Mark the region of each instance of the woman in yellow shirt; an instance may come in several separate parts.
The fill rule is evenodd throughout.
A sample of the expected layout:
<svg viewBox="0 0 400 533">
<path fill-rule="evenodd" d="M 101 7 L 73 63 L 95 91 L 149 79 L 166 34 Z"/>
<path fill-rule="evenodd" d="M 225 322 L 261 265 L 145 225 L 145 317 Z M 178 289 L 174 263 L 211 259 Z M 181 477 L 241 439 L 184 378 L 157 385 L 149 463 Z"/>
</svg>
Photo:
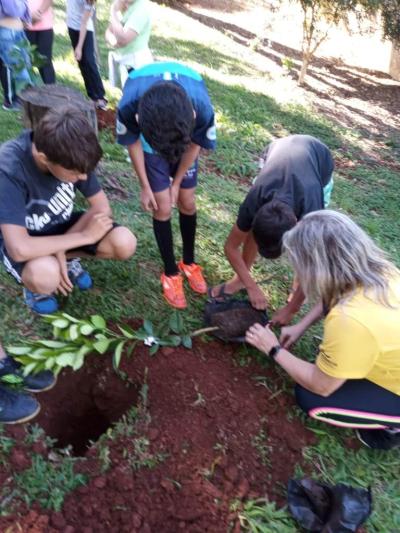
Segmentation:
<svg viewBox="0 0 400 533">
<path fill-rule="evenodd" d="M 248 342 L 275 359 L 296 382 L 296 398 L 299 406 L 311 416 L 337 426 L 357 428 L 359 439 L 370 448 L 388 449 L 400 445 L 400 273 L 362 229 L 348 217 L 338 212 L 326 210 L 309 213 L 291 230 L 284 235 L 283 247 L 308 300 L 318 303 L 298 324 L 281 329 L 280 343 L 269 327 L 254 324 L 248 331 L 246 337 Z M 324 336 L 315 364 L 305 361 L 291 354 L 288 349 L 306 330 L 324 315 Z"/>
</svg>

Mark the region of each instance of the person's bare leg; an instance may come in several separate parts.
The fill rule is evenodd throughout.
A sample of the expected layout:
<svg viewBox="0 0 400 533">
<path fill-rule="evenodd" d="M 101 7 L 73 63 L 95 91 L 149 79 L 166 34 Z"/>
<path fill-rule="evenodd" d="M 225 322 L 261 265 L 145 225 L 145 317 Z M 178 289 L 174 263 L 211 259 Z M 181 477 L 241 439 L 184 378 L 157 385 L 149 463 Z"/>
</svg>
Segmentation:
<svg viewBox="0 0 400 533">
<path fill-rule="evenodd" d="M 4 349 L 1 343 L 0 344 L 0 360 L 4 359 L 6 358 L 6 354 Z"/>
<path fill-rule="evenodd" d="M 56 291 L 60 283 L 60 264 L 54 256 L 47 256 L 30 260 L 26 264 L 22 272 L 22 282 L 25 287 L 34 293 L 43 294 L 51 294 Z"/>
<path fill-rule="evenodd" d="M 251 270 L 252 267 L 256 259 L 258 252 L 258 247 L 253 236 L 252 232 L 249 232 L 243 245 L 242 252 L 242 257 L 248 269 Z M 225 294 L 229 295 L 234 294 L 244 288 L 244 286 L 237 274 L 235 274 L 231 279 L 224 283 Z M 211 293 L 212 297 L 217 297 L 221 289 L 222 284 L 212 288 Z"/>
</svg>

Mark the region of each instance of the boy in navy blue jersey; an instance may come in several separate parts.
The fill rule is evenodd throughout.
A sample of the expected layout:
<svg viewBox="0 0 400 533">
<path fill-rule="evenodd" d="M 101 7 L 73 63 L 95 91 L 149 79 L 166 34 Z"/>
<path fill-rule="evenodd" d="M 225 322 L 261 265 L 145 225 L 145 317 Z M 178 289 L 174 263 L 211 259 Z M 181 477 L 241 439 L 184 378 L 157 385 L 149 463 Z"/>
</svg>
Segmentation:
<svg viewBox="0 0 400 533">
<path fill-rule="evenodd" d="M 188 278 L 191 289 L 200 294 L 206 293 L 207 288 L 200 266 L 196 264 L 194 254 L 196 223 L 195 189 L 197 184 L 198 158 L 201 148 L 214 149 L 216 137 L 214 113 L 204 81 L 197 72 L 179 63 L 167 62 L 152 64 L 131 72 L 124 87 L 123 96 L 119 104 L 117 126 L 118 142 L 127 147 L 134 168 L 139 178 L 141 189 L 141 203 L 144 210 L 153 212 L 153 228 L 164 266 L 164 272 L 161 277 L 164 297 L 175 308 L 186 308 L 181 272 Z M 171 222 L 171 210 L 176 204 L 179 210 L 180 227 L 183 243 L 183 260 L 177 264 L 174 256 Z"/>
<path fill-rule="evenodd" d="M 136 247 L 136 239 L 129 229 L 114 223 L 109 202 L 94 172 L 102 152 L 94 131 L 79 109 L 66 107 L 48 111 L 33 131 L 25 131 L 17 138 L 3 144 L 0 148 L 0 260 L 17 281 L 23 284 L 25 301 L 30 308 L 39 314 L 49 314 L 59 309 L 55 293 L 68 295 L 75 285 L 83 291 L 92 287 L 91 276 L 81 267 L 78 257 L 91 257 L 126 260 L 132 256 Z M 77 190 L 87 199 L 88 209 L 84 211 L 74 211 L 75 198 Z"/>
</svg>

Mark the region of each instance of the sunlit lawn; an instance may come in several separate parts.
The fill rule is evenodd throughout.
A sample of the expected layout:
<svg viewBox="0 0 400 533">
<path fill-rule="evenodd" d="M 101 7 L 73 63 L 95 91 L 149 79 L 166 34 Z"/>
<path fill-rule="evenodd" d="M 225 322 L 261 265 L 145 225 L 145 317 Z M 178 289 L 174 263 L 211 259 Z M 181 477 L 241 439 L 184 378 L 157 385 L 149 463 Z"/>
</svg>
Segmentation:
<svg viewBox="0 0 400 533">
<path fill-rule="evenodd" d="M 292 133 L 308 133 L 318 137 L 335 150 L 345 147 L 354 154 L 355 166 L 344 175 L 336 173 L 333 207 L 349 213 L 389 252 L 396 263 L 400 265 L 398 201 L 400 197 L 400 183 L 397 174 L 388 167 L 372 170 L 360 159 L 362 136 L 360 132 L 348 130 L 294 101 L 291 94 L 284 95 L 288 80 L 282 79 L 282 92 L 278 100 L 270 96 L 268 73 L 263 70 L 262 58 L 255 52 L 233 41 L 227 36 L 167 7 L 155 5 L 155 26 L 151 45 L 157 57 L 180 60 L 197 68 L 205 77 L 216 111 L 218 123 L 218 150 L 202 160 L 200 182 L 198 189 L 199 224 L 197 249 L 199 262 L 203 265 L 210 285 L 226 278 L 231 272 L 223 253 L 223 242 L 236 215 L 238 207 L 256 173 L 258 156 L 263 147 L 274 137 Z M 128 191 L 128 199 L 112 201 L 115 218 L 132 229 L 138 237 L 138 252 L 130 263 L 100 262 L 88 265 L 95 283 L 95 289 L 86 294 L 74 293 L 63 305 L 68 313 L 82 316 L 95 312 L 101 313 L 106 319 L 121 322 L 126 317 L 146 317 L 156 323 L 171 312 L 160 296 L 159 276 L 161 265 L 154 241 L 150 216 L 141 211 L 138 200 L 138 186 L 125 159 L 125 152 L 114 143 L 111 131 L 100 135 L 105 155 L 99 174 L 104 180 L 110 175 L 116 177 Z M 330 482 L 341 481 L 365 486 L 372 485 L 375 511 L 369 522 L 369 531 L 382 532 L 400 532 L 400 484 L 399 479 L 400 457 L 397 451 L 385 454 L 364 450 L 357 452 L 346 449 L 344 443 L 349 434 L 305 420 L 305 424 L 317 430 L 319 442 L 316 447 L 304 452 L 313 464 L 315 475 Z M 1 337 L 6 343 L 17 341 L 27 335 L 43 334 L 46 330 L 38 318 L 27 311 L 21 299 L 21 289 L 2 271 L 0 278 L 2 297 L 0 301 Z M 84 89 L 81 78 L 74 60 L 63 19 L 66 6 L 57 0 L 57 19 L 54 58 L 59 81 Z M 289 269 L 283 262 L 260 261 L 254 269 L 257 280 L 271 277 L 266 288 L 272 309 L 284 303 L 291 280 Z M 10 138 L 22 130 L 17 115 L 0 111 L 0 141 Z M 106 77 L 106 49 L 102 41 L 107 17 L 107 2 L 100 0 L 98 14 L 98 38 L 104 77 Z M 195 326 L 201 324 L 204 299 L 189 296 L 189 308 L 183 317 Z M 301 341 L 296 352 L 310 358 L 315 348 L 314 329 Z M 106 81 L 109 98 L 114 106 L 118 100 L 120 91 L 111 91 Z M 176 215 L 174 222 L 177 253 L 179 258 L 180 242 Z M 276 524 L 265 531 L 279 531 L 279 519 Z M 288 531 L 297 531 L 292 522 L 288 522 Z M 388 154 L 398 146 L 387 146 Z"/>
</svg>

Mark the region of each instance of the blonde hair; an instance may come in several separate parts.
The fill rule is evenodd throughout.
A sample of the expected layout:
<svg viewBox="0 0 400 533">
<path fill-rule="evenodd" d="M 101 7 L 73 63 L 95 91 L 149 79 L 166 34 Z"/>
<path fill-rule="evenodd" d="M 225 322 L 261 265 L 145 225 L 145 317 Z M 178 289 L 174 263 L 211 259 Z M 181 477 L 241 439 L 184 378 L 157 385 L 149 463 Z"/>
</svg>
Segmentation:
<svg viewBox="0 0 400 533">
<path fill-rule="evenodd" d="M 386 306 L 392 307 L 389 298 L 389 278 L 400 273 L 394 265 L 386 258 L 386 254 L 372 240 L 352 219 L 341 213 L 331 210 L 326 210 L 309 213 L 293 228 L 283 235 L 283 248 L 298 277 L 305 295 L 311 300 L 321 299 L 326 307 L 331 308 L 344 298 L 349 296 L 357 289 L 362 288 L 365 294 Z"/>
</svg>

